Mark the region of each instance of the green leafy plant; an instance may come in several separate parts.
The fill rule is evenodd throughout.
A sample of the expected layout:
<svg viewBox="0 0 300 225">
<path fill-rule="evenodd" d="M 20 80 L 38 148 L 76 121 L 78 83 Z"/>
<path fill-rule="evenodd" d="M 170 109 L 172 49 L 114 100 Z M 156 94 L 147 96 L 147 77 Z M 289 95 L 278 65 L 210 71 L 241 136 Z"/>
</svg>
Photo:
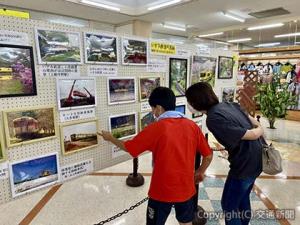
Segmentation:
<svg viewBox="0 0 300 225">
<path fill-rule="evenodd" d="M 257 94 L 255 97 L 257 102 L 260 106 L 261 111 L 262 115 L 268 119 L 271 130 L 276 128 L 274 126 L 276 118 L 283 118 L 287 115 L 287 111 L 288 107 L 294 106 L 296 103 L 296 97 L 292 95 L 292 94 L 288 89 L 288 84 L 280 82 L 280 76 L 274 76 L 271 82 L 258 84 Z"/>
</svg>

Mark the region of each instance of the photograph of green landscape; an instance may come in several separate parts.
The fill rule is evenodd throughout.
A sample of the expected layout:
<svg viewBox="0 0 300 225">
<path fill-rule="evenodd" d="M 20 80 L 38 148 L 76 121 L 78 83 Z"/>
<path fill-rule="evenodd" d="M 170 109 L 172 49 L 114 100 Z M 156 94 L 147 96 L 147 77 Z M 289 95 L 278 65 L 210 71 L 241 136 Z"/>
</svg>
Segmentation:
<svg viewBox="0 0 300 225">
<path fill-rule="evenodd" d="M 173 91 L 176 97 L 179 97 L 184 96 L 187 86 L 187 59 L 175 58 L 170 58 L 169 69 L 169 86 Z"/>
<path fill-rule="evenodd" d="M 114 137 L 119 139 L 123 139 L 131 137 L 137 134 L 137 122 L 136 113 L 129 113 L 131 114 L 127 114 L 111 116 L 109 120 L 109 128 Z"/>
<path fill-rule="evenodd" d="M 80 33 L 71 33 L 59 31 L 48 30 L 36 29 L 36 38 L 38 57 L 40 64 L 78 64 L 82 62 L 81 51 Z"/>
</svg>

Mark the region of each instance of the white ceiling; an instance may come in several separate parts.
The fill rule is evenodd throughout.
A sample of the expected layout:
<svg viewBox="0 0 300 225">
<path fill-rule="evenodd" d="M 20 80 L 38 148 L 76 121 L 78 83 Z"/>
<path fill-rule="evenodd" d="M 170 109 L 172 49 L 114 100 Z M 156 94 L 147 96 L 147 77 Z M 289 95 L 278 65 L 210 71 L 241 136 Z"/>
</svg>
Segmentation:
<svg viewBox="0 0 300 225">
<path fill-rule="evenodd" d="M 180 4 L 138 16 L 134 16 L 126 15 L 126 10 L 122 12 L 122 8 L 136 10 L 142 7 L 146 10 L 146 6 L 152 2 L 156 2 L 158 0 L 116 0 L 106 1 L 115 4 L 122 5 L 121 9 L 121 13 L 114 12 L 73 3 L 65 0 L 0 0 L 0 4 L 8 6 L 34 10 L 92 20 L 108 23 L 113 25 L 124 24 L 130 21 L 138 19 L 152 22 L 154 32 L 190 37 L 199 34 L 205 34 L 220 31 L 226 31 L 224 36 L 215 39 L 225 40 L 251 36 L 254 41 L 248 44 L 253 45 L 260 42 L 269 42 L 278 41 L 273 39 L 274 34 L 278 34 L 282 33 L 295 31 L 295 26 L 287 22 L 295 20 L 300 20 L 300 13 L 299 15 L 300 4 L 300 0 L 238 0 L 185 0 Z M 291 12 L 291 14 L 282 16 L 276 16 L 271 18 L 257 19 L 248 15 L 248 13 L 275 8 L 282 7 Z M 250 26 L 272 23 L 276 22 L 286 22 L 285 27 L 271 30 L 255 31 L 250 32 L 244 29 Z M 187 32 L 168 30 L 160 25 L 164 22 L 169 22 L 188 25 Z M 221 11 L 230 11 L 247 19 L 246 22 L 242 23 L 227 18 L 222 15 Z M 283 42 L 289 41 L 286 38 Z"/>
</svg>

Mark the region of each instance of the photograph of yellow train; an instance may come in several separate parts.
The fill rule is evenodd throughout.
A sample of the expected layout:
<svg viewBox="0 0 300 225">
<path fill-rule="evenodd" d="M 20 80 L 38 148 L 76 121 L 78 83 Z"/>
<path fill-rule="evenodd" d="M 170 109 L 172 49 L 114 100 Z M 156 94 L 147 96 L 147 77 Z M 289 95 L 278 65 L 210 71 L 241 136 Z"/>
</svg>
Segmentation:
<svg viewBox="0 0 300 225">
<path fill-rule="evenodd" d="M 48 108 L 43 108 L 21 109 L 9 111 L 4 111 L 3 115 L 4 119 L 4 123 L 6 136 L 6 142 L 8 147 L 31 143 L 56 137 L 56 131 L 54 111 L 53 106 Z"/>
<path fill-rule="evenodd" d="M 216 58 L 210 57 L 197 56 L 193 56 L 192 61 L 192 65 L 191 84 L 194 84 L 200 82 L 208 82 L 213 88 L 215 84 L 216 67 L 217 61 L 217 59 Z"/>
<path fill-rule="evenodd" d="M 68 154 L 76 152 L 93 147 L 98 145 L 98 141 L 97 134 L 98 129 L 97 120 L 90 120 L 92 121 L 87 121 L 79 122 L 64 124 L 61 127 L 61 141 L 63 154 Z"/>
<path fill-rule="evenodd" d="M 36 89 L 36 85 L 35 76 L 33 52 L 32 47 L 27 46 L 7 45 L 0 44 L 0 97 L 32 96 L 37 94 Z"/>
</svg>

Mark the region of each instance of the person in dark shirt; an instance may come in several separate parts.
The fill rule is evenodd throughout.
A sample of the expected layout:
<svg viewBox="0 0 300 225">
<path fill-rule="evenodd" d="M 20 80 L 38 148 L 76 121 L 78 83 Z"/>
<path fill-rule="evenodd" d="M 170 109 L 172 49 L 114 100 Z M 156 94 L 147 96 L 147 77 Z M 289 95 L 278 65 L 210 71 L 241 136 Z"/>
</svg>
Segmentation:
<svg viewBox="0 0 300 225">
<path fill-rule="evenodd" d="M 224 187 L 221 204 L 225 215 L 225 221 L 226 225 L 248 225 L 251 217 L 250 193 L 253 187 L 255 180 L 262 172 L 262 146 L 259 139 L 263 134 L 263 130 L 261 126 L 253 117 L 249 116 L 243 111 L 237 103 L 220 103 L 212 88 L 208 83 L 201 82 L 193 85 L 186 90 L 186 97 L 191 111 L 198 111 L 207 114 L 206 124 L 208 128 L 215 137 L 225 148 L 229 153 L 230 170 Z"/>
</svg>

